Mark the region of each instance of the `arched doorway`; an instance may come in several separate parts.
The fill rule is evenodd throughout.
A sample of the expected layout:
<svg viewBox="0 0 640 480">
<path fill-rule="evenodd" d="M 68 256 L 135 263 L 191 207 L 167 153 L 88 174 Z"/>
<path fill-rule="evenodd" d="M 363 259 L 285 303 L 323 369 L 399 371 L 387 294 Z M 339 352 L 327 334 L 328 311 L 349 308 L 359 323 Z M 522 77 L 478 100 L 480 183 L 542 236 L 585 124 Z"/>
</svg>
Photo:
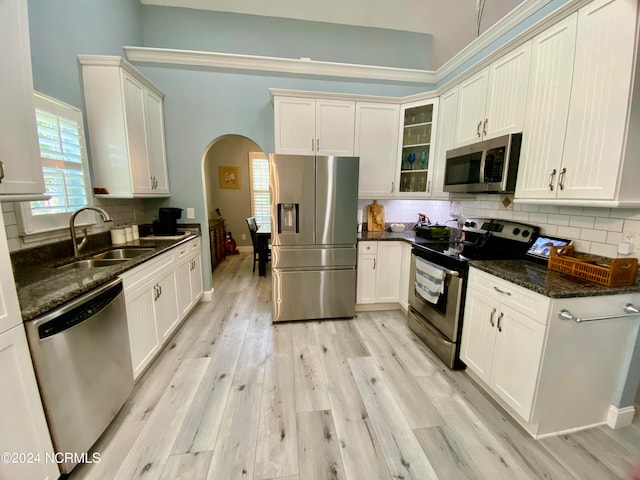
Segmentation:
<svg viewBox="0 0 640 480">
<path fill-rule="evenodd" d="M 256 154 L 264 154 L 263 149 L 252 140 L 241 135 L 230 134 L 219 137 L 212 142 L 204 156 L 203 163 L 204 191 L 209 220 L 217 218 L 217 209 L 225 219 L 227 232 L 231 232 L 239 250 L 249 251 L 253 248 L 246 222 L 246 218 L 252 216 L 252 201 L 250 157 Z"/>
</svg>

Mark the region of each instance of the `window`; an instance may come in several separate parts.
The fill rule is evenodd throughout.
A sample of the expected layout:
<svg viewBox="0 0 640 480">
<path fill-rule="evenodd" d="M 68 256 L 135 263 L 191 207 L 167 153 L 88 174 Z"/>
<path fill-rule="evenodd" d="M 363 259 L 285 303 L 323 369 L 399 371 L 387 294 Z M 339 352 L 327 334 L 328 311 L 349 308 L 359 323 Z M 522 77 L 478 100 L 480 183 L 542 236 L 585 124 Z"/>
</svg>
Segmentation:
<svg viewBox="0 0 640 480">
<path fill-rule="evenodd" d="M 72 212 L 91 204 L 89 172 L 88 168 L 81 110 L 34 91 L 35 112 L 39 145 L 45 188 L 45 194 L 50 196 L 50 200 L 24 202 L 20 205 L 21 217 L 19 224 L 22 234 L 26 235 L 66 228 Z M 86 215 L 85 220 L 90 219 L 90 223 L 95 223 L 94 215 Z"/>
<path fill-rule="evenodd" d="M 264 154 L 260 152 L 249 152 L 249 158 L 251 177 L 251 194 L 252 214 L 256 219 L 258 225 L 270 224 L 270 202 L 269 179 L 269 165 L 268 160 Z"/>
</svg>

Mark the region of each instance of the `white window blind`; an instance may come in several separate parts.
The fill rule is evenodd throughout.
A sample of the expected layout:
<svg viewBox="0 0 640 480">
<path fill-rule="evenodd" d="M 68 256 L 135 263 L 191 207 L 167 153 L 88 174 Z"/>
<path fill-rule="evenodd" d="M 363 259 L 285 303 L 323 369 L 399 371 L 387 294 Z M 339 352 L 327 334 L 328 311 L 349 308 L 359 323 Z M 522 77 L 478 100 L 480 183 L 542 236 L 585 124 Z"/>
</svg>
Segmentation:
<svg viewBox="0 0 640 480">
<path fill-rule="evenodd" d="M 37 92 L 34 92 L 38 138 L 45 186 L 45 194 L 51 196 L 50 200 L 29 202 L 21 204 L 21 229 L 23 234 L 33 234 L 67 227 L 71 213 L 83 207 L 91 204 L 89 172 L 88 168 L 81 110 Z M 93 219 L 93 215 L 88 215 L 91 224 Z"/>
<path fill-rule="evenodd" d="M 249 158 L 251 177 L 251 190 L 252 216 L 254 216 L 258 225 L 270 224 L 270 202 L 269 179 L 269 165 L 268 160 L 264 154 L 260 152 L 249 152 Z"/>
</svg>

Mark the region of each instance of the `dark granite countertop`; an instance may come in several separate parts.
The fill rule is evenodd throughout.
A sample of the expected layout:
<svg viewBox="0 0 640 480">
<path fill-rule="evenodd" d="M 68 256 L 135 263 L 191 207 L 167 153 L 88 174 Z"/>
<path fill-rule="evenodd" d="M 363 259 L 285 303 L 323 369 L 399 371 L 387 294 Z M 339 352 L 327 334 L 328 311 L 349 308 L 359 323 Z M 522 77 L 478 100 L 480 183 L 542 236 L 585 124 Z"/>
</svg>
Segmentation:
<svg viewBox="0 0 640 480">
<path fill-rule="evenodd" d="M 636 284 L 624 287 L 610 287 L 564 274 L 556 271 L 548 270 L 546 266 L 527 260 L 522 259 L 518 260 L 486 260 L 470 261 L 471 266 L 548 297 L 557 298 L 583 297 L 620 294 L 631 292 L 640 292 L 640 285 Z"/>
<path fill-rule="evenodd" d="M 385 231 L 378 231 L 374 232 L 364 231 L 357 236 L 358 241 L 405 241 L 411 243 L 415 243 L 415 231 L 411 229 L 406 229 L 405 231 L 396 233 L 397 232 Z"/>
<path fill-rule="evenodd" d="M 23 258 L 13 262 L 14 276 L 23 320 L 27 321 L 45 313 L 60 305 L 113 279 L 124 272 L 194 238 L 200 234 L 191 232 L 179 239 L 161 239 L 157 238 L 136 240 L 123 244 L 94 246 L 77 258 L 83 259 L 112 248 L 123 247 L 149 247 L 153 250 L 124 262 L 111 266 L 88 269 L 58 269 L 57 267 L 68 263 L 74 260 L 72 255 L 52 257 L 55 259 L 48 259 L 44 256 L 39 262 L 29 262 Z M 45 248 L 35 248 L 32 257 L 37 255 Z"/>
</svg>

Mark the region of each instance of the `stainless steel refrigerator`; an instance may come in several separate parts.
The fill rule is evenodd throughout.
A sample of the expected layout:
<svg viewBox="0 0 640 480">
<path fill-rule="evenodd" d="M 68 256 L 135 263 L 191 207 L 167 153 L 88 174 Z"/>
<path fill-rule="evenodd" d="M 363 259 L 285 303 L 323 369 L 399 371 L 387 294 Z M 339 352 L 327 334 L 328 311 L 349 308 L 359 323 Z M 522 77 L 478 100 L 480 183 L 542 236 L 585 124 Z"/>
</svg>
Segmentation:
<svg viewBox="0 0 640 480">
<path fill-rule="evenodd" d="M 288 155 L 270 155 L 271 226 L 272 236 L 273 322 L 281 321 L 349 317 L 353 317 L 355 312 L 357 212 L 359 157 L 323 157 Z"/>
</svg>

